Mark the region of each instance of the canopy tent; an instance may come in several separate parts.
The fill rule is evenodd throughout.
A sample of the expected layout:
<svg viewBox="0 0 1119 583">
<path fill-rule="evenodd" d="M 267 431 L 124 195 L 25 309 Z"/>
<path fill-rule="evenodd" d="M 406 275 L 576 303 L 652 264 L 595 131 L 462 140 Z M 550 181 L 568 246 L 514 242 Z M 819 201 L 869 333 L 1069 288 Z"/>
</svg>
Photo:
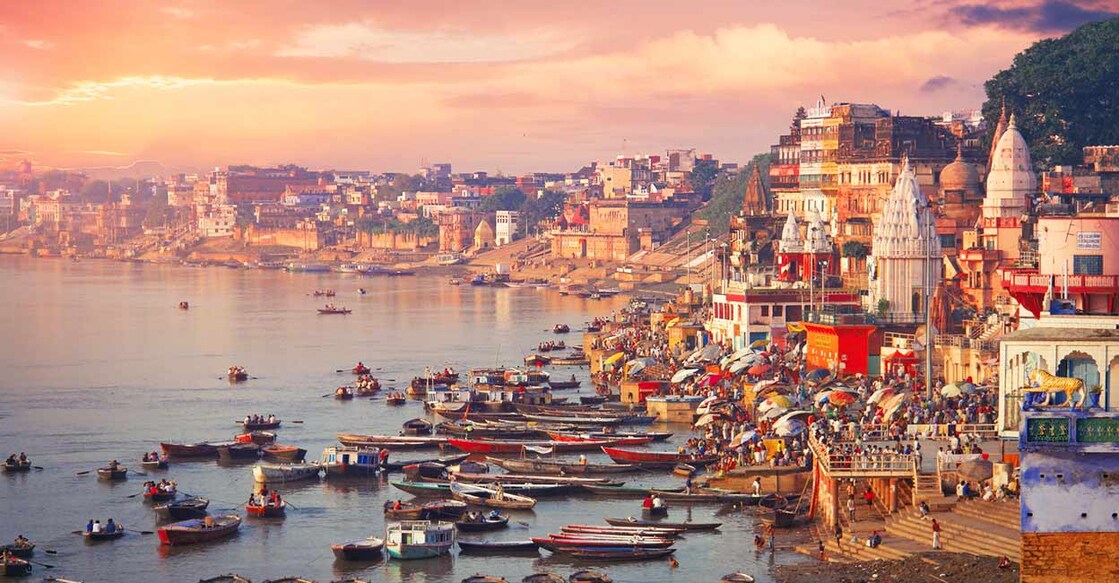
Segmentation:
<svg viewBox="0 0 1119 583">
<path fill-rule="evenodd" d="M 781 423 L 788 419 L 795 419 L 795 418 L 811 416 L 813 414 L 811 411 L 803 410 L 787 411 L 778 419 L 777 423 Z"/>
<path fill-rule="evenodd" d="M 643 357 L 628 361 L 626 364 L 626 375 L 634 375 L 648 367 L 658 364 L 656 359 L 649 357 Z"/>
<path fill-rule="evenodd" d="M 718 344 L 708 344 L 698 349 L 694 352 L 686 359 L 685 363 L 712 362 L 718 359 L 723 349 Z"/>
</svg>

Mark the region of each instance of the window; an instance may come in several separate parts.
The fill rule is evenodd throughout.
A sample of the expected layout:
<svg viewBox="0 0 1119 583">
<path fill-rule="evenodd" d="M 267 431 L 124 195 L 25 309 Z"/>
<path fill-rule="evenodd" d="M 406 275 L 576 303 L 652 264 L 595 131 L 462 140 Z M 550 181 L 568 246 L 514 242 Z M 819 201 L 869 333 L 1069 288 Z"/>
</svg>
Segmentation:
<svg viewBox="0 0 1119 583">
<path fill-rule="evenodd" d="M 1074 255 L 1073 260 L 1073 275 L 1102 275 L 1103 267 L 1102 255 Z"/>
<path fill-rule="evenodd" d="M 769 317 L 769 306 L 767 305 L 762 305 L 764 306 L 760 306 L 761 317 Z"/>
<path fill-rule="evenodd" d="M 940 240 L 940 245 L 942 249 L 948 249 L 955 248 L 955 234 L 942 234 L 938 236 Z"/>
</svg>

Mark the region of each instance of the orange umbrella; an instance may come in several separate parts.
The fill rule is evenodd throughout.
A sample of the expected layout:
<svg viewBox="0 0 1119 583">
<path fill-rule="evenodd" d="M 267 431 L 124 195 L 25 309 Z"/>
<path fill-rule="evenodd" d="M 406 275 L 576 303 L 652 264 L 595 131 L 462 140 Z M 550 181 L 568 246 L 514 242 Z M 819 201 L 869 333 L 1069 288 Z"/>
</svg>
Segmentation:
<svg viewBox="0 0 1119 583">
<path fill-rule="evenodd" d="M 837 406 L 846 406 L 851 404 L 856 400 L 856 396 L 854 394 L 843 391 L 833 391 L 828 397 L 829 402 Z"/>
</svg>

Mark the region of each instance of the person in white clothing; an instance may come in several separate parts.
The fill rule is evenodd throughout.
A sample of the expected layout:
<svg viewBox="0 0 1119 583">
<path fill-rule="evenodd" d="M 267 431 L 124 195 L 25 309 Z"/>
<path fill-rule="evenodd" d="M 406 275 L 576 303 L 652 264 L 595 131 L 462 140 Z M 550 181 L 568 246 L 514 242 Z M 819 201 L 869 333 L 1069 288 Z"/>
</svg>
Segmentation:
<svg viewBox="0 0 1119 583">
<path fill-rule="evenodd" d="M 92 529 L 92 533 L 101 533 L 102 531 L 102 526 L 99 520 L 98 520 L 94 522 Z"/>
</svg>

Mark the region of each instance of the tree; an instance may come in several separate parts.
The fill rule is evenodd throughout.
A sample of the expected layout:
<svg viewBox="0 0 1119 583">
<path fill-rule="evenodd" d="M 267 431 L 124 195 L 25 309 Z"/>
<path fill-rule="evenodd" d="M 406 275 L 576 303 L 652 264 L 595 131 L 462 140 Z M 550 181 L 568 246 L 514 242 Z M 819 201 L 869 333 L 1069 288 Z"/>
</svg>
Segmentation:
<svg viewBox="0 0 1119 583">
<path fill-rule="evenodd" d="M 714 160 L 704 159 L 696 161 L 694 168 L 689 174 L 689 180 L 695 192 L 701 194 L 703 200 L 707 200 L 711 197 L 712 191 L 716 178 L 719 174 L 719 168 Z"/>
<path fill-rule="evenodd" d="M 522 225 L 526 225 L 530 228 L 537 225 L 543 221 L 557 217 L 562 211 L 566 197 L 565 193 L 554 191 L 544 191 L 540 197 L 528 197 L 521 205 L 519 211 L 520 215 L 519 220 Z"/>
<path fill-rule="evenodd" d="M 735 174 L 719 173 L 712 188 L 710 199 L 704 207 L 696 213 L 699 218 L 707 220 L 714 234 L 726 232 L 729 228 L 729 217 L 741 212 L 747 183 L 755 165 L 757 166 L 763 185 L 768 193 L 768 182 L 769 152 L 762 154 L 758 154 L 739 172 Z"/>
<path fill-rule="evenodd" d="M 480 206 L 480 210 L 490 213 L 500 210 L 517 210 L 523 205 L 526 199 L 526 194 L 519 189 L 509 186 L 499 186 L 492 195 L 483 198 Z"/>
<path fill-rule="evenodd" d="M 842 246 L 842 254 L 846 257 L 853 257 L 858 260 L 866 258 L 869 254 L 869 248 L 865 243 L 853 240 L 848 240 Z"/>
<path fill-rule="evenodd" d="M 1108 20 L 1087 24 L 1060 38 L 1041 40 L 1017 55 L 1008 69 L 999 72 L 985 84 L 987 99 L 982 109 L 984 117 L 989 120 L 997 119 L 1004 99 L 1008 112 L 1016 114 L 1016 123 L 1029 145 L 1035 166 L 1045 169 L 1057 164 L 1077 164 L 1082 162 L 1082 147 L 1092 145 L 1119 144 L 1119 49 L 1119 17 Z M 992 137 L 988 134 L 985 147 L 989 150 Z"/>
<path fill-rule="evenodd" d="M 148 203 L 147 210 L 143 223 L 144 228 L 154 228 L 163 226 L 165 223 L 170 211 L 168 204 L 167 195 L 166 191 L 157 191 L 156 195 L 152 197 Z"/>
</svg>

